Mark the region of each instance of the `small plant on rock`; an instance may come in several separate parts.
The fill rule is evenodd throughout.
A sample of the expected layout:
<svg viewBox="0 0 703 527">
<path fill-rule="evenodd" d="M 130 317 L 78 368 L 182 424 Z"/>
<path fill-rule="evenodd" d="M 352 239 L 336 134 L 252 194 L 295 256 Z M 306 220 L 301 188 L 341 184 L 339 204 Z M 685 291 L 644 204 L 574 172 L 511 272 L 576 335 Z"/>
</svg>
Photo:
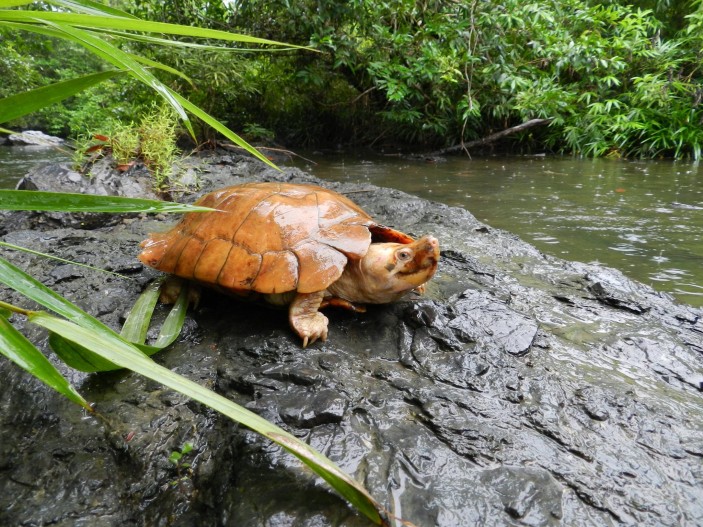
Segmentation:
<svg viewBox="0 0 703 527">
<path fill-rule="evenodd" d="M 90 133 L 76 141 L 76 155 L 73 163 L 83 171 L 105 153 L 111 153 L 118 170 L 125 171 L 132 167 L 138 159 L 142 160 L 154 178 L 154 187 L 161 192 L 169 188 L 172 168 L 180 153 L 176 145 L 177 135 L 176 115 L 168 106 L 154 107 L 136 125 L 133 121 L 128 124 L 117 121 L 106 126 L 107 133 Z"/>
<path fill-rule="evenodd" d="M 140 156 L 155 179 L 155 187 L 159 190 L 164 190 L 168 186 L 173 164 L 180 153 L 176 146 L 177 134 L 177 126 L 174 113 L 169 107 L 162 106 L 159 108 L 155 108 L 141 119 L 139 126 L 138 133 L 141 148 Z"/>
</svg>

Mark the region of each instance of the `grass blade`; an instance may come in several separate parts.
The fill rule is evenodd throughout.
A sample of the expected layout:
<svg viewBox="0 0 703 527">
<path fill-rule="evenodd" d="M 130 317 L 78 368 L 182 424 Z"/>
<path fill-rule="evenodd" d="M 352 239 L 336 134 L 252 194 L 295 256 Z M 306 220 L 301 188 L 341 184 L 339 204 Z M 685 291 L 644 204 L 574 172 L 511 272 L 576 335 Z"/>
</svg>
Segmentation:
<svg viewBox="0 0 703 527">
<path fill-rule="evenodd" d="M 160 383 L 216 410 L 275 442 L 297 457 L 327 482 L 371 520 L 378 525 L 383 523 L 380 505 L 358 484 L 333 463 L 311 447 L 280 428 L 270 423 L 263 418 L 202 386 L 157 364 L 141 353 L 133 346 L 113 334 L 99 335 L 92 331 L 67 321 L 42 312 L 34 312 L 29 315 L 29 321 L 60 335 L 65 339 L 80 343 L 93 352 L 114 363 Z"/>
<path fill-rule="evenodd" d="M 86 75 L 66 81 L 58 82 L 53 84 L 0 99 L 0 123 L 7 122 L 67 98 L 94 85 L 125 72 L 113 70 Z"/>
<path fill-rule="evenodd" d="M 123 279 L 130 280 L 130 278 L 121 274 L 109 271 L 104 269 L 73 261 L 58 257 L 50 254 L 44 253 L 4 242 L 0 242 L 0 246 L 15 250 L 58 261 L 64 263 L 81 267 L 94 271 L 109 274 Z"/>
<path fill-rule="evenodd" d="M 127 341 L 137 344 L 143 344 L 145 343 L 148 330 L 153 312 L 159 297 L 159 293 L 162 282 L 161 280 L 155 280 L 144 290 L 132 307 L 126 319 L 120 334 Z"/>
<path fill-rule="evenodd" d="M 280 170 L 275 164 L 270 161 L 267 157 L 250 145 L 235 133 L 208 114 L 199 107 L 175 92 L 171 92 L 174 97 L 178 100 L 181 105 L 194 115 L 206 123 L 232 141 L 257 158 L 275 169 Z"/>
<path fill-rule="evenodd" d="M 275 46 L 281 46 L 293 49 L 310 49 L 303 46 L 292 45 L 255 37 L 218 30 L 143 20 L 124 17 L 102 16 L 51 11 L 19 11 L 9 10 L 0 12 L 0 20 L 14 21 L 32 23 L 57 23 L 90 28 L 107 29 L 178 35 L 198 38 L 222 40 L 226 41 Z"/>
<path fill-rule="evenodd" d="M 89 0 L 71 1 L 73 0 L 48 0 L 47 3 L 63 7 L 70 10 L 82 13 L 98 15 L 104 15 L 137 19 L 139 18 L 126 12 L 109 6 L 102 3 L 96 2 Z"/>
<path fill-rule="evenodd" d="M 55 390 L 88 410 L 92 411 L 88 403 L 35 346 L 10 324 L 6 317 L 0 315 L 0 353 Z"/>
<path fill-rule="evenodd" d="M 117 196 L 103 196 L 74 193 L 64 193 L 36 191 L 4 190 L 0 189 L 0 210 L 21 210 L 75 212 L 146 213 L 168 213 L 205 212 L 214 210 L 209 208 L 163 201 L 138 198 L 128 198 Z"/>
</svg>

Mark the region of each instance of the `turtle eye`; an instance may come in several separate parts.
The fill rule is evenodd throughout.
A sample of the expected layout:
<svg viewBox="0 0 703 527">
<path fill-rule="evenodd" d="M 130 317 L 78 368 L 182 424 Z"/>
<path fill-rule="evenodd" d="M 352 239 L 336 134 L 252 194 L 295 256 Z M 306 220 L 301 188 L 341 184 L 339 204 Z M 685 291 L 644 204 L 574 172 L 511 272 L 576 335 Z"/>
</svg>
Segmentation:
<svg viewBox="0 0 703 527">
<path fill-rule="evenodd" d="M 401 249 L 397 251 L 397 258 L 401 261 L 407 261 L 413 258 L 413 253 L 411 249 L 405 249 Z"/>
</svg>

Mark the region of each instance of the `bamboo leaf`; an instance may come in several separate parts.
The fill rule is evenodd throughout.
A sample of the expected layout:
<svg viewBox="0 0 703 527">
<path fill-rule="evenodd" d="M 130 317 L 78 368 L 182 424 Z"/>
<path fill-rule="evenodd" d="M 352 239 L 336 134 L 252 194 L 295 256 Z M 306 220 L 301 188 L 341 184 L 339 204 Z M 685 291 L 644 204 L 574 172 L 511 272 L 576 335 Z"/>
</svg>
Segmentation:
<svg viewBox="0 0 703 527">
<path fill-rule="evenodd" d="M 180 77 L 190 84 L 192 88 L 195 87 L 194 83 L 188 76 L 176 69 L 156 61 L 151 60 L 141 56 L 129 53 L 129 56 L 135 61 L 150 67 L 162 70 L 172 74 Z"/>
<path fill-rule="evenodd" d="M 0 99 L 0 123 L 6 122 L 22 116 L 54 103 L 58 102 L 105 80 L 124 73 L 123 71 L 112 70 L 87 75 L 66 81 L 58 82 L 53 84 Z"/>
<path fill-rule="evenodd" d="M 157 349 L 162 349 L 172 344 L 181 332 L 184 322 L 189 300 L 190 285 L 186 284 L 180 291 L 179 297 L 173 306 L 162 326 L 158 337 L 153 347 Z"/>
<path fill-rule="evenodd" d="M 105 372 L 121 369 L 121 367 L 113 363 L 90 351 L 90 350 L 55 333 L 50 333 L 49 340 L 49 346 L 66 365 L 76 370 L 88 373 Z"/>
<path fill-rule="evenodd" d="M 117 196 L 103 196 L 72 193 L 62 193 L 38 191 L 31 191 L 9 190 L 0 189 L 0 210 L 23 210 L 46 211 L 75 212 L 142 213 L 169 213 L 202 212 L 215 210 L 206 207 L 138 198 L 129 198 Z"/>
<path fill-rule="evenodd" d="M 16 7 L 33 3 L 35 1 L 33 0 L 0 0 L 0 8 Z"/>
<path fill-rule="evenodd" d="M 209 125 L 213 128 L 257 158 L 275 169 L 281 170 L 264 155 L 253 147 L 232 131 L 200 108 L 178 94 L 172 91 L 173 96 L 179 101 L 181 105 L 194 115 Z"/>
<path fill-rule="evenodd" d="M 189 119 L 182 106 L 173 96 L 170 90 L 150 72 L 133 59 L 130 55 L 102 39 L 93 35 L 89 32 L 74 27 L 70 25 L 56 22 L 46 21 L 46 24 L 65 34 L 65 38 L 73 41 L 83 46 L 109 63 L 128 72 L 138 80 L 151 88 L 170 104 L 187 127 L 189 123 Z M 83 15 L 92 19 L 101 18 L 90 15 Z M 2 17 L 2 12 L 0 12 L 0 20 Z"/>
<path fill-rule="evenodd" d="M 114 363 L 158 382 L 214 409 L 275 442 L 297 457 L 327 482 L 371 520 L 380 526 L 383 522 L 380 505 L 355 481 L 346 474 L 336 465 L 305 443 L 254 413 L 238 405 L 202 386 L 155 363 L 131 345 L 115 335 L 98 335 L 94 332 L 70 322 L 42 312 L 33 312 L 28 317 L 30 321 L 60 335 L 65 339 L 80 343 L 93 352 Z"/>
<path fill-rule="evenodd" d="M 134 18 L 101 16 L 50 11 L 0 11 L 0 20 L 36 23 L 58 23 L 84 27 L 90 29 L 108 29 L 179 35 L 197 38 L 215 39 L 227 41 L 276 46 L 281 46 L 296 49 L 310 49 L 303 46 L 290 45 L 270 40 L 218 30 L 158 22 L 153 22 Z"/>
<path fill-rule="evenodd" d="M 159 297 L 159 293 L 162 282 L 161 280 L 155 280 L 144 290 L 132 307 L 126 319 L 120 334 L 127 341 L 137 344 L 144 344 L 147 334 L 153 312 Z"/>
<path fill-rule="evenodd" d="M 159 45 L 173 47 L 178 47 L 221 52 L 242 52 L 263 51 L 258 48 L 245 48 L 239 47 L 223 46 L 171 39 L 161 38 L 153 36 L 122 31 L 103 29 L 101 33 L 130 40 Z M 285 51 L 289 51 L 294 48 L 288 47 L 266 48 L 266 53 Z M 320 52 L 318 50 L 305 48 L 308 51 Z"/>
<path fill-rule="evenodd" d="M 88 14 L 113 16 L 137 19 L 139 18 L 128 13 L 105 4 L 88 0 L 73 1 L 71 0 L 48 0 L 47 3 L 63 7 L 70 10 Z"/>
<path fill-rule="evenodd" d="M 4 242 L 0 242 L 0 246 L 15 250 L 20 251 L 50 259 L 92 270 L 93 271 L 105 273 L 121 278 L 129 280 L 130 278 L 127 277 L 118 273 L 111 272 L 104 269 L 69 260 L 45 253 L 39 251 L 35 251 L 27 248 L 11 244 Z"/>
<path fill-rule="evenodd" d="M 86 409 L 92 411 L 89 404 L 34 345 L 15 328 L 5 317 L 0 315 L 0 353 L 55 390 Z"/>
</svg>

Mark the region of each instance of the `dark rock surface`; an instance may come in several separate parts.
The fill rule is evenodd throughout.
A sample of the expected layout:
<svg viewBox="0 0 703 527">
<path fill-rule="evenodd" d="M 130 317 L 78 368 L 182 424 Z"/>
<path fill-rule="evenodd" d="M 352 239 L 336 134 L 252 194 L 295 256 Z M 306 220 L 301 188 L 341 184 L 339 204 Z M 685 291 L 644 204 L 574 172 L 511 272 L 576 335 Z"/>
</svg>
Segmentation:
<svg viewBox="0 0 703 527">
<path fill-rule="evenodd" d="M 444 251 L 439 272 L 425 296 L 371 309 L 364 315 L 330 311 L 330 340 L 303 350 L 287 326 L 286 314 L 208 293 L 190 318 L 179 341 L 155 360 L 244 405 L 310 443 L 360 480 L 388 510 L 421 526 L 516 525 L 608 526 L 613 525 L 702 525 L 703 514 L 703 314 L 610 269 L 550 258 L 510 234 L 482 225 L 466 211 L 420 200 L 394 190 L 327 184 L 352 198 L 380 221 L 414 234 L 433 233 Z M 359 526 L 368 524 L 282 449 L 184 397 L 131 373 L 68 374 L 103 417 L 90 417 L 4 359 L 0 361 L 0 525 Z M 175 218 L 121 217 L 106 228 L 72 215 L 3 214 L 0 234 L 5 241 L 124 274 L 124 279 L 0 248 L 0 253 L 117 330 L 144 285 L 158 274 L 137 262 L 138 244 L 148 232 L 162 229 Z M 298 170 L 274 171 L 237 156 L 216 156 L 199 168 L 203 191 L 248 180 L 316 181 Z M 63 191 L 103 192 L 114 173 L 87 182 L 55 167 Z M 188 441 L 195 447 L 184 459 L 191 467 L 176 467 L 167 457 Z M 35 173 L 25 183 L 45 190 L 52 177 Z M 2 299 L 26 306 L 11 290 L 0 289 Z M 45 347 L 43 332 L 28 326 L 25 332 Z M 134 184 L 129 173 L 120 176 L 124 188 Z"/>
</svg>

